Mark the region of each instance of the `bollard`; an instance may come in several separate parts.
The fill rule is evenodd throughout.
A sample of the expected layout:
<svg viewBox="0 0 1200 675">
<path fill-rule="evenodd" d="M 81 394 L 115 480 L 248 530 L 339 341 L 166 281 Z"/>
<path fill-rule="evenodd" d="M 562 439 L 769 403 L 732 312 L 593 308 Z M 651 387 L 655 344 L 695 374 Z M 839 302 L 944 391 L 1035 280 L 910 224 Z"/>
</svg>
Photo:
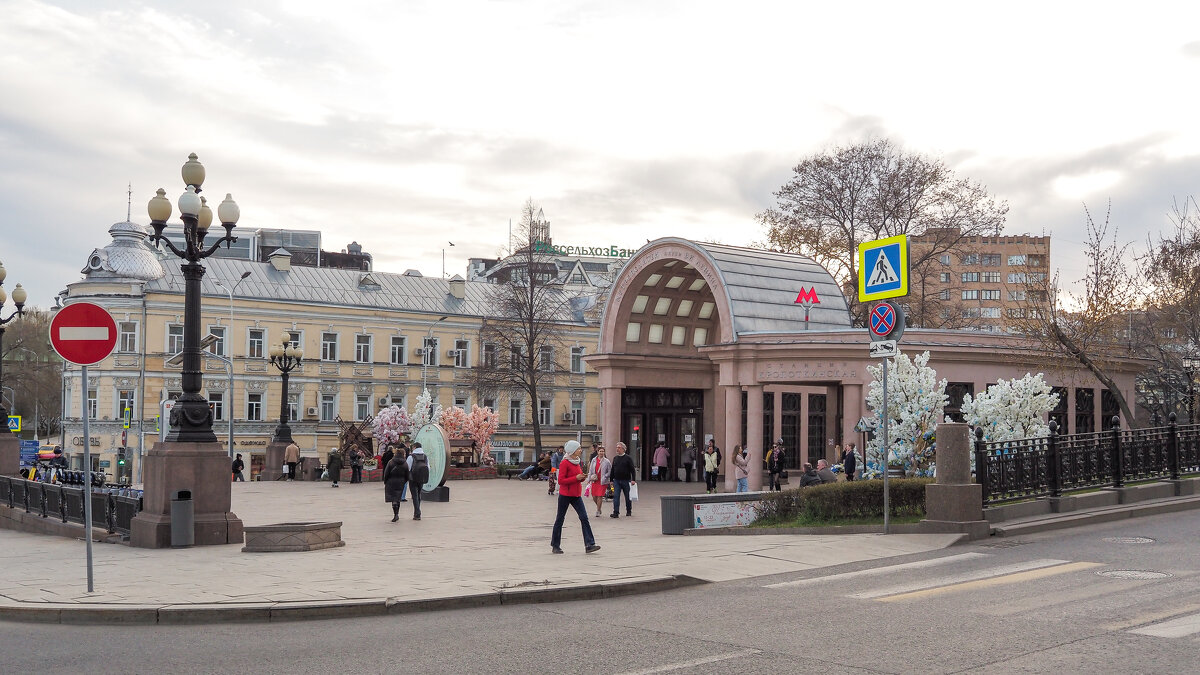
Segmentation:
<svg viewBox="0 0 1200 675">
<path fill-rule="evenodd" d="M 1050 424 L 1050 431 L 1047 441 L 1046 451 L 1047 473 L 1047 479 L 1049 490 L 1049 497 L 1054 498 L 1061 497 L 1060 465 L 1057 448 L 1057 425 L 1053 420 Z"/>
<path fill-rule="evenodd" d="M 1123 488 L 1124 468 L 1124 455 L 1121 447 L 1120 432 L 1120 422 L 1119 417 L 1113 416 L 1111 421 L 1113 426 L 1111 430 L 1112 436 L 1111 464 L 1113 487 L 1118 488 Z"/>
<path fill-rule="evenodd" d="M 1169 417 L 1168 463 L 1169 472 L 1171 480 L 1180 480 L 1179 440 L 1177 431 L 1176 416 L 1173 411 Z"/>
</svg>

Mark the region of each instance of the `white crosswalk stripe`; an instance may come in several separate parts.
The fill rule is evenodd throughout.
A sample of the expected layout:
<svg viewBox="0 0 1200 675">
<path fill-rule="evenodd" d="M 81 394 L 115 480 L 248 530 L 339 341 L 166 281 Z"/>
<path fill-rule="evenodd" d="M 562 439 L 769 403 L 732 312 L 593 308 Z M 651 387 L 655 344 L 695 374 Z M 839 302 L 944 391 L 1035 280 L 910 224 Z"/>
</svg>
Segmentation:
<svg viewBox="0 0 1200 675">
<path fill-rule="evenodd" d="M 1200 613 L 1184 616 L 1163 622 L 1130 630 L 1129 633 L 1160 637 L 1175 638 L 1186 637 L 1200 633 Z"/>
<path fill-rule="evenodd" d="M 1066 564 L 1070 561 L 1054 559 L 1038 559 L 977 570 L 956 575 L 944 576 L 851 594 L 847 596 L 858 599 L 872 599 L 895 595 L 995 577 L 1059 565 Z"/>
<path fill-rule="evenodd" d="M 764 588 L 779 588 L 796 587 L 814 584 L 835 583 L 863 577 L 886 575 L 898 572 L 935 567 L 974 559 L 990 557 L 987 553 L 965 553 L 938 558 L 868 569 L 857 571 L 765 585 Z"/>
</svg>

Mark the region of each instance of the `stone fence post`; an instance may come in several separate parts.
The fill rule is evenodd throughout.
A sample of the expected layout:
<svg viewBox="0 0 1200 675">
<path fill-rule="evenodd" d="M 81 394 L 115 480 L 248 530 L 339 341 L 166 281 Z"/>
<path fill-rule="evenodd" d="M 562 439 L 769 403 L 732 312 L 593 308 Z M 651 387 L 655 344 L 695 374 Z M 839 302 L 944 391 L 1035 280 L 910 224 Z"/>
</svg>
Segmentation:
<svg viewBox="0 0 1200 675">
<path fill-rule="evenodd" d="M 971 481 L 970 460 L 972 451 L 969 425 L 962 423 L 943 423 L 938 425 L 936 435 L 936 482 L 926 486 L 926 519 L 921 523 L 931 531 L 968 533 L 972 539 L 990 536 L 990 526 L 983 516 L 983 487 Z"/>
</svg>

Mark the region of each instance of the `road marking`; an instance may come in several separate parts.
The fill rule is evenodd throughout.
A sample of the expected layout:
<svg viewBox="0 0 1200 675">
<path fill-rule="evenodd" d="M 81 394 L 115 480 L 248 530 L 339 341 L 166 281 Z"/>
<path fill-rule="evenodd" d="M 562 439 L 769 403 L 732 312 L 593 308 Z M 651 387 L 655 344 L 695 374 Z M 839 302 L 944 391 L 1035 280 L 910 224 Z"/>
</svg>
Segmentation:
<svg viewBox="0 0 1200 675">
<path fill-rule="evenodd" d="M 968 572 L 962 574 L 907 583 L 888 588 L 866 591 L 847 596 L 858 599 L 873 599 L 885 596 L 895 595 L 917 591 L 939 586 L 943 586 L 1046 567 L 1063 564 L 1070 562 L 1066 560 L 1046 559 L 1033 560 L 996 567 Z"/>
<path fill-rule="evenodd" d="M 921 590 L 878 599 L 882 602 L 890 602 L 938 595 L 948 593 L 1029 581 L 1069 572 L 1100 566 L 1104 563 L 1082 562 L 1076 562 L 1008 574 Z"/>
<path fill-rule="evenodd" d="M 1128 631 L 1129 633 L 1170 638 L 1186 637 L 1200 632 L 1200 613 L 1197 613 L 1146 627 Z"/>
<path fill-rule="evenodd" d="M 898 571 L 926 568 L 972 559 L 989 557 L 989 554 L 975 553 L 965 553 L 938 558 L 869 569 L 857 571 L 772 584 L 764 586 L 764 588 L 781 588 L 802 586 L 817 583 L 833 582 L 861 577 L 880 575 Z"/>
<path fill-rule="evenodd" d="M 1200 604 L 1192 603 L 1186 605 L 1169 609 L 1146 612 L 1124 621 L 1103 626 L 1106 630 L 1115 631 L 1122 631 L 1156 622 L 1185 613 L 1200 610 Z"/>
<path fill-rule="evenodd" d="M 628 671 L 619 675 L 648 675 L 654 673 L 667 672 L 742 657 L 760 654 L 762 650 L 752 649 L 746 649 L 735 652 L 724 653 L 692 660 L 667 664 L 651 668 L 634 671 Z"/>
</svg>

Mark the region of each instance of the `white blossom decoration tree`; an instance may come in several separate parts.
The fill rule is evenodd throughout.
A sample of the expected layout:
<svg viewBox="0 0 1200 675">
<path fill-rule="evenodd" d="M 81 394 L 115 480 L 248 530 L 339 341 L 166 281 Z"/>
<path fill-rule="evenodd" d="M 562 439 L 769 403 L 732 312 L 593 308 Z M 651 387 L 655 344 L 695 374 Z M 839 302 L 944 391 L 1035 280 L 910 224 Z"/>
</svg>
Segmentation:
<svg viewBox="0 0 1200 675">
<path fill-rule="evenodd" d="M 1044 421 L 1047 415 L 1059 402 L 1059 398 L 1044 381 L 1041 373 L 1034 375 L 1027 373 L 1022 379 L 1001 380 L 973 399 L 970 395 L 964 397 L 962 412 L 967 423 L 984 431 L 984 441 L 995 442 L 1047 436 L 1049 432 L 1048 424 Z"/>
<path fill-rule="evenodd" d="M 876 413 L 869 421 L 874 435 L 867 444 L 867 462 L 875 464 L 875 470 L 864 473 L 870 475 L 882 470 L 889 463 L 901 462 L 907 475 L 931 475 L 933 470 L 935 432 L 948 400 L 945 390 L 947 383 L 945 379 L 937 380 L 936 371 L 927 366 L 931 354 L 927 351 L 912 359 L 902 353 L 893 359 L 888 372 L 888 406 L 890 451 L 885 462 L 883 456 L 882 412 L 883 404 L 882 366 L 867 366 L 873 378 L 869 386 L 866 404 Z"/>
</svg>

